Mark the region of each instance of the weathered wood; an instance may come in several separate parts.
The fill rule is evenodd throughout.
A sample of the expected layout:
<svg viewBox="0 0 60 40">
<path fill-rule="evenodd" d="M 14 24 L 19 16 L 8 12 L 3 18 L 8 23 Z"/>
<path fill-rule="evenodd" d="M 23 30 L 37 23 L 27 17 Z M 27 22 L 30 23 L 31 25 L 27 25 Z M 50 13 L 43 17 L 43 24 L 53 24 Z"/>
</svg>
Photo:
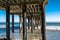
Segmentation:
<svg viewBox="0 0 60 40">
<path fill-rule="evenodd" d="M 12 14 L 12 40 L 14 40 L 14 14 Z"/>
<path fill-rule="evenodd" d="M 33 16 L 32 18 L 33 14 L 31 12 L 31 33 L 33 33 Z"/>
<path fill-rule="evenodd" d="M 30 29 L 30 18 L 28 18 L 28 29 Z"/>
<path fill-rule="evenodd" d="M 32 13 L 36 12 L 40 12 L 39 8 L 39 4 L 26 4 L 27 8 L 27 12 L 30 13 L 31 13 L 34 12 Z M 10 5 L 10 13 L 13 13 L 11 14 L 16 13 L 17 13 L 21 14 L 22 12 L 22 8 L 21 10 L 22 7 L 18 5 Z M 5 10 L 4 8 L 0 6 L 1 8 L 0 9 L 4 9 Z"/>
<path fill-rule="evenodd" d="M 38 22 L 36 18 L 35 21 L 36 26 L 34 27 L 37 27 L 38 30 L 37 22 Z"/>
<path fill-rule="evenodd" d="M 6 24 L 7 26 L 6 26 L 6 31 L 7 31 L 6 36 L 8 40 L 10 40 L 10 18 L 9 17 L 10 15 L 9 14 L 11 13 L 9 11 L 10 11 L 10 8 L 8 7 L 12 5 L 23 5 L 24 4 L 28 5 L 28 4 L 40 4 L 41 5 L 41 4 L 43 5 L 42 2 L 46 1 L 46 0 L 39 0 L 39 1 L 35 0 L 34 1 L 30 0 L 26 2 L 26 0 L 23 0 L 23 2 L 20 0 L 20 2 L 18 1 L 18 2 L 16 0 L 11 1 L 10 2 L 5 0 L 5 1 L 2 1 L 0 2 L 0 5 L 3 5 L 6 6 L 7 4 L 6 3 L 8 3 L 9 4 L 9 6 L 7 6 L 7 10 L 6 10 L 7 12 L 6 12 L 6 19 L 8 19 L 6 20 L 7 23 Z M 23 6 L 23 40 L 27 40 L 27 37 L 26 36 L 27 34 L 26 34 L 26 15 L 25 15 L 26 13 L 25 12 L 26 12 L 26 6 Z M 45 39 L 45 18 L 44 17 L 46 16 L 44 15 L 44 9 L 42 5 L 42 9 L 41 9 L 42 10 L 41 18 L 42 18 L 42 28 L 41 28 L 42 29 L 42 40 L 47 40 Z M 37 7 L 35 5 L 34 8 L 32 6 L 28 7 L 30 11 L 27 11 L 28 13 L 33 13 L 33 12 L 40 12 L 40 10 L 39 9 L 37 10 Z M 32 16 L 30 16 L 31 17 L 31 32 L 33 32 L 33 25 L 32 24 L 34 24 L 32 23 Z M 14 8 L 15 9 L 16 8 L 16 9 L 20 9 L 20 8 L 17 7 Z M 36 18 L 39 18 L 37 17 L 39 14 L 38 15 L 36 14 L 35 16 L 36 16 Z M 14 11 L 14 12 L 12 11 L 14 13 L 15 12 L 15 13 L 18 13 Z M 17 10 L 20 13 L 20 10 L 19 11 Z M 39 8 L 39 6 L 38 7 Z M 31 10 L 31 9 L 33 9 Z M 45 3 L 46 3 L 46 2 Z M 35 8 L 35 9 L 34 9 Z M 13 10 L 13 9 L 12 9 Z M 21 9 L 22 10 L 22 9 Z M 21 11 L 22 12 L 22 11 Z M 8 13 L 8 14 L 7 14 Z M 29 14 L 30 15 L 30 14 Z"/>
<path fill-rule="evenodd" d="M 33 20 L 33 26 L 34 28 L 32 29 L 35 29 L 35 17 Z"/>
<path fill-rule="evenodd" d="M 26 10 L 26 5 L 24 5 L 22 6 L 23 14 L 23 40 L 27 40 L 27 35 L 26 24 L 26 12 L 25 14 Z"/>
<path fill-rule="evenodd" d="M 29 28 L 29 17 L 28 19 L 28 30 Z"/>
<path fill-rule="evenodd" d="M 21 14 L 20 16 L 20 33 L 22 30 L 22 20 L 23 22 L 22 18 L 23 18 Z"/>
<path fill-rule="evenodd" d="M 4 0 L 3 1 L 1 0 L 0 1 L 0 5 L 4 5 L 5 4 L 6 6 L 6 3 L 9 3 L 9 5 L 16 5 L 27 4 L 40 4 L 45 0 L 37 0 L 39 1 L 35 0 L 24 0 L 20 1 L 22 0 L 16 1 L 18 0 L 14 0 L 10 1 L 12 0 L 6 0 L 8 1 Z"/>
<path fill-rule="evenodd" d="M 6 36 L 7 40 L 10 40 L 10 9 L 9 5 L 6 5 Z"/>
<path fill-rule="evenodd" d="M 38 18 L 37 20 L 37 30 L 38 28 Z"/>
<path fill-rule="evenodd" d="M 41 19 L 42 23 L 41 26 L 42 36 L 42 40 L 46 40 L 46 36 L 45 31 L 46 31 L 45 26 L 45 16 L 43 4 L 41 6 Z"/>
<path fill-rule="evenodd" d="M 38 25 L 41 26 L 41 19 L 38 21 Z"/>
</svg>

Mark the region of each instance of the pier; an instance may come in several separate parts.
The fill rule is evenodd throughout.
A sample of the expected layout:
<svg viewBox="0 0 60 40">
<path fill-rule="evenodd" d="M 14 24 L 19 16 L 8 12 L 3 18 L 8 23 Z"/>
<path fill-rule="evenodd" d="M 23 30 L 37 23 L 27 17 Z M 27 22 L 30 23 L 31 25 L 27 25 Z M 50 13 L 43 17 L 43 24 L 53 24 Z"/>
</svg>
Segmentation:
<svg viewBox="0 0 60 40">
<path fill-rule="evenodd" d="M 14 33 L 14 15 L 18 15 L 19 16 L 20 24 L 19 30 L 20 36 L 21 39 L 19 40 L 46 40 L 45 27 L 45 5 L 49 2 L 46 0 L 1 0 L 0 3 L 0 9 L 6 10 L 6 40 L 14 40 L 14 35 L 13 37 Z M 12 39 L 10 39 L 10 15 L 12 15 Z M 28 29 L 26 26 L 26 19 L 28 19 Z M 40 29 L 39 30 L 39 28 L 40 28 Z"/>
</svg>

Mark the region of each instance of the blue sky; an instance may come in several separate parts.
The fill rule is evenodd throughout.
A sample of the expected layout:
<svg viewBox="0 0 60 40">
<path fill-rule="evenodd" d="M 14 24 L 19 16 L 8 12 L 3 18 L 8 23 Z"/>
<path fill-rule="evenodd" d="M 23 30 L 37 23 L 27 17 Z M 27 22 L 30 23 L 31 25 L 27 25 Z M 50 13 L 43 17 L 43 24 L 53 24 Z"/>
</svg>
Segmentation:
<svg viewBox="0 0 60 40">
<path fill-rule="evenodd" d="M 46 15 L 46 22 L 60 22 L 60 0 L 48 0 L 48 5 L 47 3 L 45 11 Z"/>
<path fill-rule="evenodd" d="M 48 0 L 48 3 L 45 8 L 46 20 L 46 22 L 60 22 L 60 0 Z M 6 17 L 4 16 L 6 16 L 6 12 L 4 10 L 0 10 L 0 22 L 5 22 L 6 21 Z M 19 22 L 19 16 L 17 15 L 15 15 L 15 22 Z M 11 18 L 10 18 L 11 20 L 13 19 Z"/>
</svg>

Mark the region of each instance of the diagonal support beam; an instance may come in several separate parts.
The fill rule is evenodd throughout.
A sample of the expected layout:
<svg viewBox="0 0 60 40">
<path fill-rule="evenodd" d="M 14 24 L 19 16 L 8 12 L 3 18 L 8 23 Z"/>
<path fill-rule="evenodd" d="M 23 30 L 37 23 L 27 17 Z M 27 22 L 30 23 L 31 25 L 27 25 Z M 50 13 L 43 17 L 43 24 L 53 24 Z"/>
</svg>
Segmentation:
<svg viewBox="0 0 60 40">
<path fill-rule="evenodd" d="M 27 7 L 30 11 L 28 12 L 31 12 L 31 10 L 28 4 Z"/>
</svg>

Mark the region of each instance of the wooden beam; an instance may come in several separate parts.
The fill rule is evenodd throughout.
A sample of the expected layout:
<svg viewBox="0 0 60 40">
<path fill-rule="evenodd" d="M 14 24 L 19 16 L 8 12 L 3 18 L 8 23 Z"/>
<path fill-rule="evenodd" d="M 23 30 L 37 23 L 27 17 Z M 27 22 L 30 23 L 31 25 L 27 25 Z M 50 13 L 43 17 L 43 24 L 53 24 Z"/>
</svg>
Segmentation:
<svg viewBox="0 0 60 40">
<path fill-rule="evenodd" d="M 35 12 L 37 12 L 36 5 L 34 5 L 35 9 Z"/>
<path fill-rule="evenodd" d="M 10 5 L 10 13 L 22 13 L 22 9 L 20 8 L 23 6 L 15 5 Z M 41 5 L 39 4 L 26 4 L 27 8 L 27 12 L 29 13 L 30 11 L 30 13 L 35 12 L 41 12 L 36 10 L 36 5 Z M 5 10 L 4 7 L 3 9 Z M 35 7 L 34 8 L 34 6 L 35 6 Z M 2 8 L 1 7 L 1 9 L 2 9 Z M 37 11 L 34 11 L 35 10 Z"/>
<path fill-rule="evenodd" d="M 34 12 L 34 10 L 32 6 L 33 5 L 30 5 L 32 10 L 30 11 Z"/>
<path fill-rule="evenodd" d="M 20 6 L 18 5 L 13 5 L 11 6 L 10 7 L 10 12 L 13 13 L 13 12 L 16 13 L 21 12 L 22 14 L 22 10 Z"/>
<path fill-rule="evenodd" d="M 40 11 L 39 8 L 39 4 L 38 7 L 37 6 L 38 9 L 38 13 Z"/>
<path fill-rule="evenodd" d="M 33 11 L 34 13 L 35 7 L 34 9 L 34 5 L 32 5 Z"/>
<path fill-rule="evenodd" d="M 8 3 L 10 5 L 16 5 L 27 4 L 40 4 L 44 1 L 38 0 L 40 1 L 34 1 L 36 0 L 32 1 L 25 1 L 27 2 L 22 1 L 18 2 L 12 1 L 4 1 L 2 2 L 1 0 L 0 5 L 6 5 Z"/>
<path fill-rule="evenodd" d="M 9 5 L 6 5 L 6 34 L 7 40 L 10 40 L 10 9 Z"/>
<path fill-rule="evenodd" d="M 36 12 L 38 12 L 38 6 L 40 5 L 36 5 L 35 9 L 36 7 Z"/>
<path fill-rule="evenodd" d="M 32 12 L 31 4 L 30 6 L 29 4 L 30 12 Z"/>
<path fill-rule="evenodd" d="M 27 9 L 29 9 L 31 13 L 31 10 L 28 4 L 27 6 Z M 27 12 L 29 12 L 28 10 Z"/>
</svg>

